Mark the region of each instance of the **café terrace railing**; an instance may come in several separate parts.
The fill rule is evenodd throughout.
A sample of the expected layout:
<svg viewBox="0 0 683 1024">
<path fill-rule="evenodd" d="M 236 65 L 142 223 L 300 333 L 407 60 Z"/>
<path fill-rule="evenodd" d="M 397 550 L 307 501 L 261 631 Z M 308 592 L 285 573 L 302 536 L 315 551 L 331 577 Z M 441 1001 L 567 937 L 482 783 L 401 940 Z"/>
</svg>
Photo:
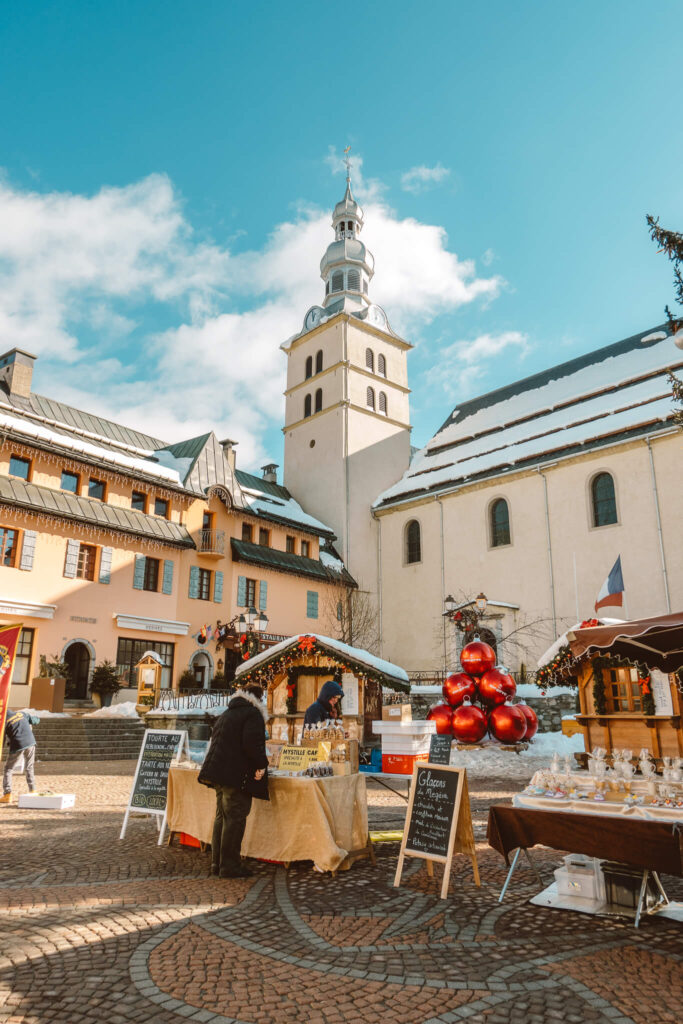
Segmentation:
<svg viewBox="0 0 683 1024">
<path fill-rule="evenodd" d="M 194 709 L 208 709 L 227 704 L 235 692 L 229 690 L 205 689 L 192 689 L 179 692 L 172 689 L 159 689 L 156 708 L 163 711 L 178 711 Z"/>
</svg>

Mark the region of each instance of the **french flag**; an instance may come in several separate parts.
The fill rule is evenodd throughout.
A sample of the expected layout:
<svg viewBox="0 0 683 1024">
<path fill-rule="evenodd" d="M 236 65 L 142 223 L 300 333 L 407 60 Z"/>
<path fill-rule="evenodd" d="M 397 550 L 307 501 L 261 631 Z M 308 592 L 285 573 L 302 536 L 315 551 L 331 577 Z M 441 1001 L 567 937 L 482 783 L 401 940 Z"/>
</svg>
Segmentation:
<svg viewBox="0 0 683 1024">
<path fill-rule="evenodd" d="M 601 588 L 594 607 L 596 612 L 601 608 L 607 606 L 623 606 L 624 584 L 620 557 L 619 555 L 607 578 Z"/>
</svg>

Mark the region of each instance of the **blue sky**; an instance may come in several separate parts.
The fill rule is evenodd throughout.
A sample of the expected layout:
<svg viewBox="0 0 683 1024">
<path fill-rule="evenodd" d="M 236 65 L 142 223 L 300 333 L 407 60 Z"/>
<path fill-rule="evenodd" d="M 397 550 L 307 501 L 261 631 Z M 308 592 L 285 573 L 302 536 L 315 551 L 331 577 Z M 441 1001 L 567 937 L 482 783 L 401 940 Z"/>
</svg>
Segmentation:
<svg viewBox="0 0 683 1024">
<path fill-rule="evenodd" d="M 35 388 L 175 440 L 210 428 L 238 439 L 241 466 L 258 467 L 266 454 L 280 462 L 285 362 L 278 345 L 298 328 L 308 305 L 323 298 L 317 263 L 330 236 L 329 211 L 344 189 L 338 156 L 347 143 L 356 155 L 355 180 L 366 211 L 365 241 L 378 260 L 371 295 L 383 304 L 395 329 L 417 343 L 410 360 L 413 442 L 423 445 L 458 401 L 659 323 L 672 296 L 671 267 L 648 239 L 644 214 L 657 213 L 668 227 L 683 228 L 683 139 L 680 132 L 679 74 L 672 46 L 683 30 L 681 2 L 469 3 L 373 3 L 355 12 L 348 5 L 160 2 L 77 3 L 4 3 L 0 28 L 0 336 L 6 349 L 16 344 L 39 353 Z"/>
</svg>

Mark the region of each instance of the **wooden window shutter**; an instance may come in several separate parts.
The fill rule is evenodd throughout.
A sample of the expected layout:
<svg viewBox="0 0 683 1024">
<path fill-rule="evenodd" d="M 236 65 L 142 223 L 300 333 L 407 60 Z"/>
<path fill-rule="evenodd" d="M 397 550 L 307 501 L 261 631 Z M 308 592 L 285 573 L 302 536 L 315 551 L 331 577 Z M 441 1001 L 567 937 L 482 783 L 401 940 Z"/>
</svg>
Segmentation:
<svg viewBox="0 0 683 1024">
<path fill-rule="evenodd" d="M 261 580 L 259 584 L 259 610 L 265 612 L 267 604 L 267 581 Z"/>
<path fill-rule="evenodd" d="M 33 565 L 37 535 L 37 531 L 24 531 L 23 535 L 22 552 L 19 567 L 21 570 L 32 571 Z"/>
<path fill-rule="evenodd" d="M 237 600 L 237 605 L 242 607 L 246 606 L 246 577 L 240 576 L 238 577 Z"/>
<path fill-rule="evenodd" d="M 105 584 L 111 584 L 111 570 L 113 550 L 111 547 L 102 547 L 100 557 L 99 582 Z"/>
<path fill-rule="evenodd" d="M 318 618 L 318 592 L 307 591 L 307 618 Z"/>
<path fill-rule="evenodd" d="M 144 585 L 145 567 L 146 559 L 145 555 L 137 554 L 135 555 L 134 574 L 133 585 L 134 589 L 142 590 Z"/>
<path fill-rule="evenodd" d="M 168 595 L 172 594 L 174 569 L 174 564 L 173 560 L 164 560 L 163 564 L 162 593 Z"/>
<path fill-rule="evenodd" d="M 214 576 L 214 592 L 213 599 L 216 604 L 222 602 L 223 597 L 224 575 L 222 571 L 215 571 Z"/>
<path fill-rule="evenodd" d="M 78 541 L 68 539 L 67 544 L 65 566 L 63 575 L 68 578 L 75 578 L 78 564 L 79 549 L 80 545 Z"/>
<path fill-rule="evenodd" d="M 190 569 L 188 597 L 192 599 L 198 599 L 199 595 L 199 566 L 191 566 Z"/>
</svg>

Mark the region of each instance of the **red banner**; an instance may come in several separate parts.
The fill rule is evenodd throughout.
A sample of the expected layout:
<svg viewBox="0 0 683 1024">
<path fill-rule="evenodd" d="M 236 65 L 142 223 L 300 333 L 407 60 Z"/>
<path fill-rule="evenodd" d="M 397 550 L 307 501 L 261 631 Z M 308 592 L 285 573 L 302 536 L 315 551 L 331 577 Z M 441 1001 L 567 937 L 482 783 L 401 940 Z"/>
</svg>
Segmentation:
<svg viewBox="0 0 683 1024">
<path fill-rule="evenodd" d="M 10 689 L 19 637 L 24 624 L 14 624 L 16 625 L 0 626 L 0 756 L 1 758 Z"/>
</svg>

